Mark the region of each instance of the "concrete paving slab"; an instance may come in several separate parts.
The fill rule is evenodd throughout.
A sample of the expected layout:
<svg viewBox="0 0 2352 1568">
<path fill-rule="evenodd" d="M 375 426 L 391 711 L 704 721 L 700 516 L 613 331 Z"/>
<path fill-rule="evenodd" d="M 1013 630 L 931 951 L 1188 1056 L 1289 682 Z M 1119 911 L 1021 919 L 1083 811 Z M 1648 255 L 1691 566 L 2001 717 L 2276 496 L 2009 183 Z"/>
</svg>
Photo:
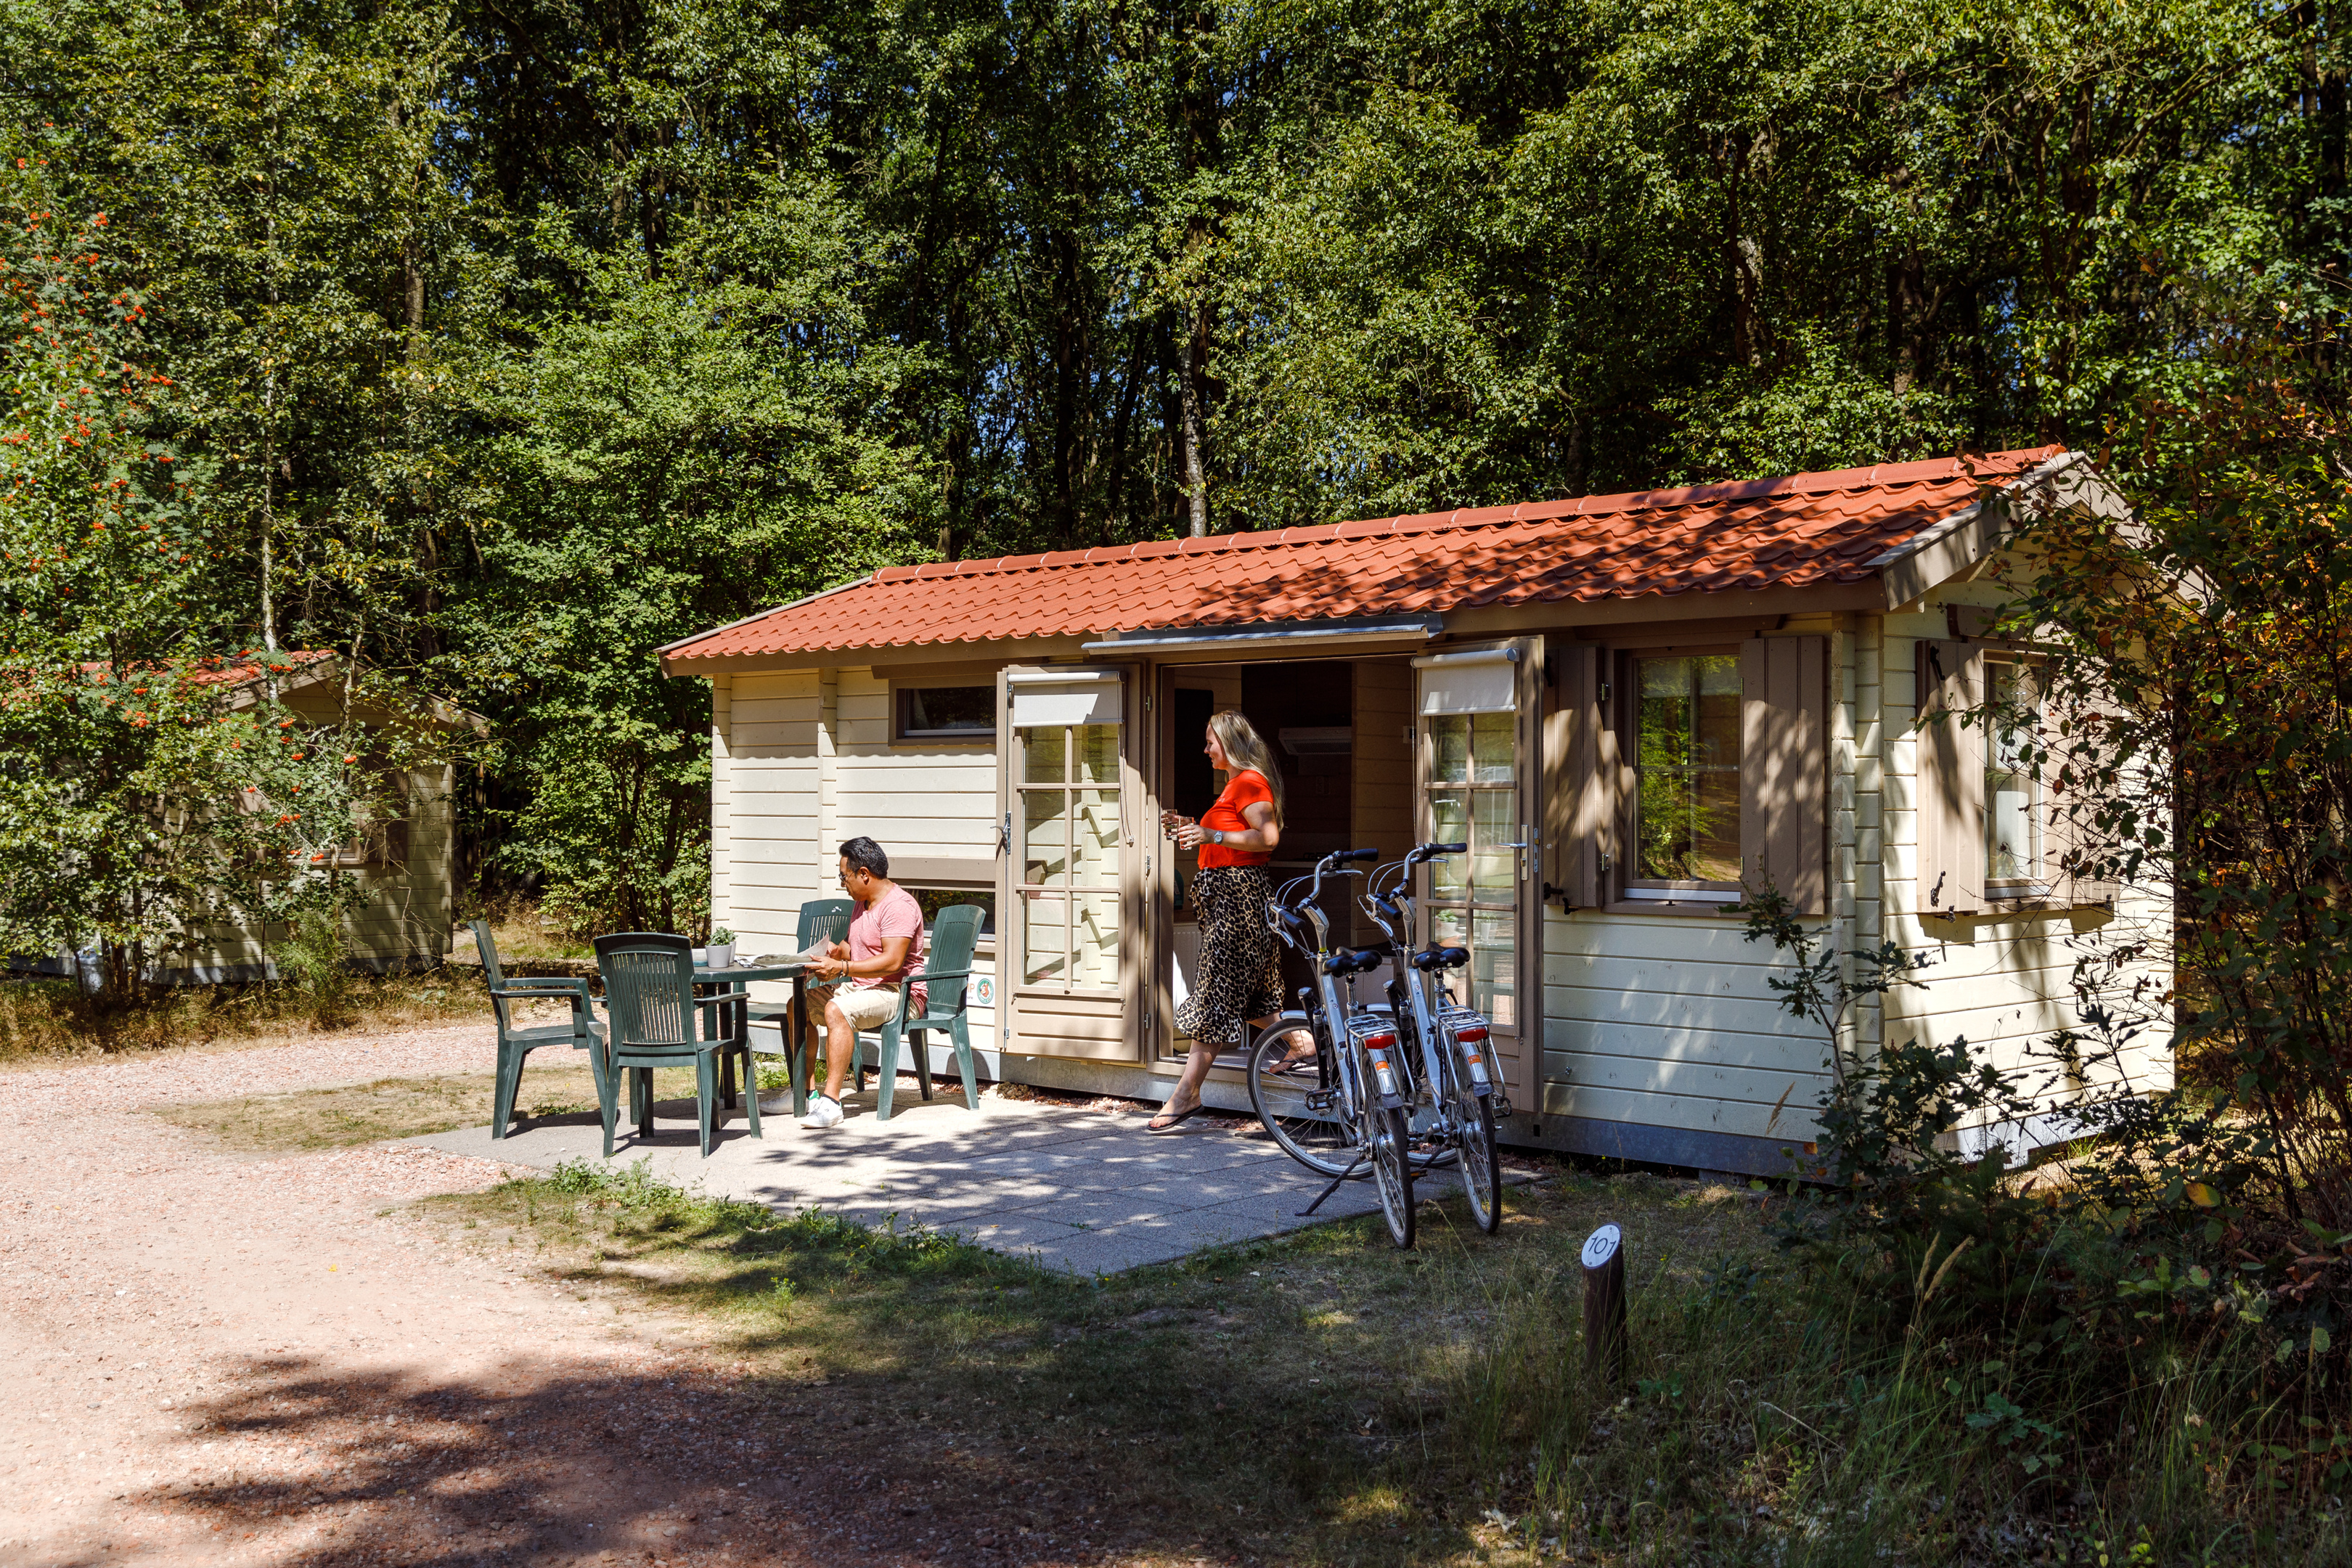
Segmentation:
<svg viewBox="0 0 2352 1568">
<path fill-rule="evenodd" d="M 873 1224 L 887 1216 L 955 1231 L 988 1247 L 1082 1273 L 1111 1272 L 1181 1258 L 1202 1247 L 1267 1236 L 1377 1208 L 1368 1186 L 1338 1194 L 1309 1221 L 1296 1216 L 1323 1184 L 1261 1134 L 1199 1125 L 1168 1137 L 1143 1133 L 1142 1120 L 1051 1102 L 984 1098 L 977 1112 L 955 1100 L 909 1098 L 904 1081 L 888 1121 L 873 1115 L 872 1094 L 852 1100 L 845 1123 L 824 1133 L 803 1131 L 788 1113 L 766 1113 L 763 1138 L 750 1135 L 741 1107 L 731 1112 L 711 1158 L 700 1157 L 691 1100 L 657 1103 L 654 1135 L 641 1141 L 625 1126 L 616 1137 L 614 1165 L 643 1163 L 663 1180 L 791 1213 L 810 1206 Z M 601 1123 L 593 1116 L 562 1116 L 520 1125 L 502 1141 L 478 1126 L 412 1140 L 431 1147 L 547 1170 L 572 1160 L 603 1164 Z"/>
</svg>

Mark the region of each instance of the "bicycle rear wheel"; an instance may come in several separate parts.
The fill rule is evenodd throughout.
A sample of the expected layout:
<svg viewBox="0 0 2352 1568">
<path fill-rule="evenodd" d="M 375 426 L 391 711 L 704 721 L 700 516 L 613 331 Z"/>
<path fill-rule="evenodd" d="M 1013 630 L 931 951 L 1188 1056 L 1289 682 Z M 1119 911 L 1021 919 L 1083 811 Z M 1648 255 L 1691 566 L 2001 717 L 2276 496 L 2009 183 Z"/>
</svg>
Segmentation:
<svg viewBox="0 0 2352 1568">
<path fill-rule="evenodd" d="M 1415 1227 L 1412 1171 L 1407 1150 L 1407 1124 L 1402 1110 L 1381 1110 L 1371 1112 L 1371 1159 L 1383 1215 L 1395 1246 L 1408 1249 L 1414 1245 Z"/>
<path fill-rule="evenodd" d="M 1491 1102 L 1485 1097 L 1465 1094 L 1454 1102 L 1460 1125 L 1460 1172 L 1475 1220 L 1483 1233 L 1493 1235 L 1498 1228 L 1502 1212 L 1500 1172 L 1496 1152 L 1496 1131 Z"/>
<path fill-rule="evenodd" d="M 1310 1032 L 1295 1019 L 1271 1024 L 1259 1033 L 1246 1056 L 1245 1069 L 1253 1110 L 1278 1146 L 1307 1168 L 1329 1178 L 1340 1175 L 1355 1163 L 1362 1143 L 1360 1122 L 1340 1081 L 1337 1057 L 1322 1030 L 1310 1031 L 1316 1044 L 1313 1055 L 1286 1072 L 1295 1035 Z"/>
</svg>

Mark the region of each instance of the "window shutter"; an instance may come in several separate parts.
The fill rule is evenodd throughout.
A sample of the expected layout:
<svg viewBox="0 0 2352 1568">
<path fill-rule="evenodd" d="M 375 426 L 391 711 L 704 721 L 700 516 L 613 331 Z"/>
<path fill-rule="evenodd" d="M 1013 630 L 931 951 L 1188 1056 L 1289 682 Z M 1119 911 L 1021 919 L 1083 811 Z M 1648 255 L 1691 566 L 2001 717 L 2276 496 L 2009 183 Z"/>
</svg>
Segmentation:
<svg viewBox="0 0 2352 1568">
<path fill-rule="evenodd" d="M 1953 914 L 1980 910 L 1985 901 L 1986 842 L 1983 731 L 1960 717 L 1984 701 L 1983 654 L 1964 642 L 1923 639 L 1916 645 L 1918 909 L 1925 913 Z"/>
<path fill-rule="evenodd" d="M 1608 659 L 1601 648 L 1574 646 L 1552 649 L 1547 654 L 1552 687 L 1545 721 L 1544 838 L 1547 847 L 1546 879 L 1570 908 L 1593 908 L 1603 900 L 1598 861 L 1604 845 L 1610 793 L 1600 765 L 1600 682 Z"/>
<path fill-rule="evenodd" d="M 1752 879 L 1759 872 L 1803 913 L 1826 911 L 1827 639 L 1820 636 L 1748 639 L 1742 647 L 1741 834 L 1743 875 Z"/>
<path fill-rule="evenodd" d="M 2049 880 L 2064 907 L 2114 906 L 2119 885 L 2103 874 L 2097 862 L 2111 847 L 2093 820 L 2102 788 L 2082 763 L 2063 754 L 2071 746 L 2084 744 L 2085 735 L 2105 736 L 2106 720 L 2120 711 L 2103 693 L 2087 700 L 2061 723 L 2059 714 L 2045 713 L 2043 721 L 2054 731 L 2049 737 L 2056 752 L 2044 783 L 2045 843 Z M 2105 753 L 2105 741 L 2090 742 L 2095 762 Z"/>
</svg>

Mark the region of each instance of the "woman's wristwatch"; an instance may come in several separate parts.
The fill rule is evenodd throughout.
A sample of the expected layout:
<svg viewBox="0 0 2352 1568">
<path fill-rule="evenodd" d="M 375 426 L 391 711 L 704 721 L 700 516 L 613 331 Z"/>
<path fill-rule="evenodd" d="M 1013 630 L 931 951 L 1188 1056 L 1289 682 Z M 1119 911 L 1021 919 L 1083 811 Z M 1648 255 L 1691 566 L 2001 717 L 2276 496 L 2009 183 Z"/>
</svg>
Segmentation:
<svg viewBox="0 0 2352 1568">
<path fill-rule="evenodd" d="M 1211 842 L 1221 846 L 1224 843 L 1226 835 L 1224 830 L 1209 830 L 1208 837 Z"/>
</svg>

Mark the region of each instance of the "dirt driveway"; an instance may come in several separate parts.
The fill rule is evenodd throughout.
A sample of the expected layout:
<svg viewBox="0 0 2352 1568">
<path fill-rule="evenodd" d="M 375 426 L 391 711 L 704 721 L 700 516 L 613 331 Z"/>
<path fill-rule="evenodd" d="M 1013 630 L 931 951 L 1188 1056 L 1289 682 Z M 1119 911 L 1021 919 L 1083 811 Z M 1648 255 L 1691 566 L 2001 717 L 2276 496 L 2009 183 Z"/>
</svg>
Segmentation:
<svg viewBox="0 0 2352 1568">
<path fill-rule="evenodd" d="M 1059 1552 L 999 1548 L 1017 1532 L 985 1509 L 958 1524 L 948 1509 L 861 1506 L 877 1481 L 898 1499 L 943 1485 L 914 1454 L 901 1473 L 877 1479 L 873 1456 L 793 1437 L 799 1421 L 757 1419 L 756 1394 L 694 1322 L 649 1315 L 622 1294 L 573 1291 L 486 1248 L 453 1244 L 398 1210 L 409 1199 L 496 1183 L 498 1164 L 395 1145 L 264 1158 L 236 1153 L 140 1110 L 163 1100 L 205 1100 L 397 1077 L 484 1070 L 485 1029 L 466 1026 L 0 1073 L 17 1152 L 0 1158 L 0 1347 L 11 1373 L 0 1416 L 0 1564 L 994 1563 L 1056 1561 Z"/>
</svg>

